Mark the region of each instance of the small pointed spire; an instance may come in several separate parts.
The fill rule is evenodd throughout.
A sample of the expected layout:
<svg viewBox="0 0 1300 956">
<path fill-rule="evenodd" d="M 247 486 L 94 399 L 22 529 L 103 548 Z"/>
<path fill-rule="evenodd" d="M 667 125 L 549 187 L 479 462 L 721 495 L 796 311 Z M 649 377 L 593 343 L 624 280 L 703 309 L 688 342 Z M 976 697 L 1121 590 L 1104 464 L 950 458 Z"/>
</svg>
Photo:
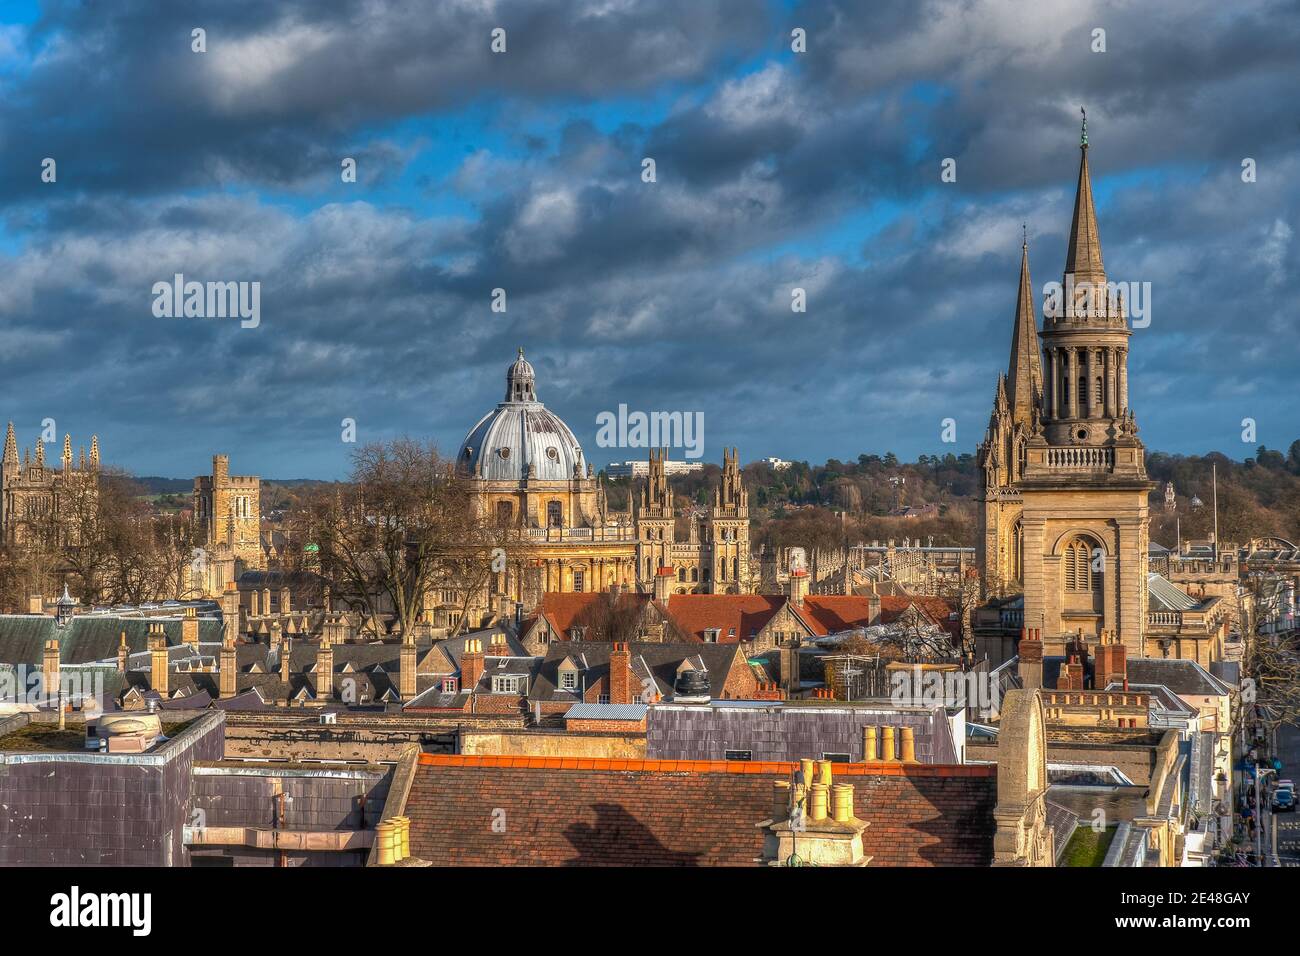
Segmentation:
<svg viewBox="0 0 1300 956">
<path fill-rule="evenodd" d="M 18 460 L 16 437 L 13 423 L 9 421 L 7 429 L 2 462 L 6 464 L 16 464 Z"/>
<path fill-rule="evenodd" d="M 83 471 L 86 470 L 87 461 L 86 454 L 86 450 L 84 444 L 79 447 L 79 452 L 78 469 Z"/>
<path fill-rule="evenodd" d="M 37 467 L 44 467 L 44 441 L 39 437 L 35 447 L 34 462 Z"/>
<path fill-rule="evenodd" d="M 1067 251 L 1067 259 L 1064 272 L 1075 276 L 1075 282 L 1106 283 L 1090 177 L 1085 113 L 1084 127 L 1081 139 L 1081 155 L 1071 231 Z"/>
<path fill-rule="evenodd" d="M 97 436 L 92 436 L 90 452 L 90 465 L 92 469 L 99 469 L 100 457 L 99 446 Z"/>
<path fill-rule="evenodd" d="M 1028 260 L 1026 232 L 1022 243 L 1022 259 L 1020 269 L 1020 279 L 1008 374 L 1008 400 L 1017 421 L 1028 421 L 1041 401 L 1043 382 L 1035 305 Z"/>
<path fill-rule="evenodd" d="M 72 449 L 70 433 L 65 434 L 61 459 L 64 470 L 70 470 L 72 461 Z"/>
</svg>

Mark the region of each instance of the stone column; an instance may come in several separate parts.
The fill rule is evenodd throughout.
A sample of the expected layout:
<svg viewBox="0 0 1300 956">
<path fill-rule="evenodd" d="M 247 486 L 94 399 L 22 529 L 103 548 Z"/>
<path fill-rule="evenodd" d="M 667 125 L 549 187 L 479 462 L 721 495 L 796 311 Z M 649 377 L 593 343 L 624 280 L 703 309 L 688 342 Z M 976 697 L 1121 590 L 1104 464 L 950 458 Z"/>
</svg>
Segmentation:
<svg viewBox="0 0 1300 956">
<path fill-rule="evenodd" d="M 1079 371 L 1078 352 L 1076 348 L 1070 347 L 1066 349 L 1068 364 L 1067 388 L 1068 396 L 1068 418 L 1079 418 L 1078 397 L 1078 387 L 1077 387 Z"/>
<path fill-rule="evenodd" d="M 1048 380 L 1045 390 L 1045 416 L 1050 419 L 1059 417 L 1059 373 L 1058 354 L 1056 349 L 1050 349 L 1047 354 Z"/>
<path fill-rule="evenodd" d="M 1118 376 L 1119 398 L 1119 413 L 1125 413 L 1129 406 L 1127 372 L 1127 350 L 1121 347 L 1118 351 Z"/>
</svg>

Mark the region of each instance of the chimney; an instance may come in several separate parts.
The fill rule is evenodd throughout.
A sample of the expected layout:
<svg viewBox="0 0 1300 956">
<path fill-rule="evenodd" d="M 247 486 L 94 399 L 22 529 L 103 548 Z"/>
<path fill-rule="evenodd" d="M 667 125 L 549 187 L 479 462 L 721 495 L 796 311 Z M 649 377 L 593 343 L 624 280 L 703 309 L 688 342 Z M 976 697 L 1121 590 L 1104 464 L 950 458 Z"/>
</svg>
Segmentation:
<svg viewBox="0 0 1300 956">
<path fill-rule="evenodd" d="M 461 690 L 472 693 L 476 689 L 478 682 L 484 671 L 484 657 L 480 639 L 467 639 L 460 663 L 461 679 Z"/>
<path fill-rule="evenodd" d="M 283 644 L 282 626 L 278 619 L 272 621 L 270 627 L 269 645 L 272 651 L 279 651 L 284 649 Z"/>
<path fill-rule="evenodd" d="M 873 625 L 878 623 L 882 611 L 880 596 L 873 592 L 868 595 L 868 626 Z"/>
<path fill-rule="evenodd" d="M 802 608 L 809 589 L 808 572 L 801 568 L 791 572 L 789 582 L 789 600 L 795 605 Z"/>
<path fill-rule="evenodd" d="M 285 614 L 291 613 L 292 609 L 292 599 L 291 592 L 288 586 L 283 586 L 280 590 L 280 613 Z"/>
<path fill-rule="evenodd" d="M 317 699 L 327 701 L 331 699 L 333 695 L 334 656 L 333 647 L 328 637 L 322 636 L 317 653 L 315 681 Z M 406 667 L 405 656 L 405 645 L 403 647 L 401 677 L 403 685 L 405 684 Z M 404 686 L 401 694 L 406 697 Z"/>
<path fill-rule="evenodd" d="M 44 614 L 44 602 L 41 594 L 33 594 L 28 596 L 27 603 L 27 614 Z"/>
<path fill-rule="evenodd" d="M 895 728 L 892 726 L 883 726 L 881 729 L 883 740 L 882 755 L 881 759 L 885 761 L 893 761 L 896 759 L 895 738 Z"/>
<path fill-rule="evenodd" d="M 184 609 L 181 629 L 182 635 L 182 643 L 196 647 L 199 642 L 199 624 L 194 606 L 189 606 Z"/>
<path fill-rule="evenodd" d="M 232 646 L 238 640 L 239 626 L 239 594 L 234 581 L 227 581 L 222 597 L 223 635 L 223 645 L 228 644 Z"/>
<path fill-rule="evenodd" d="M 615 642 L 612 646 L 609 663 L 609 693 L 610 703 L 618 705 L 633 703 L 631 683 L 631 658 L 629 646 L 626 642 Z"/>
<path fill-rule="evenodd" d="M 331 611 L 331 589 L 328 585 L 324 585 L 322 593 L 322 608 L 327 612 Z"/>
<path fill-rule="evenodd" d="M 224 698 L 235 696 L 237 692 L 237 684 L 238 670 L 234 636 L 228 628 L 219 657 L 219 670 L 218 693 L 219 697 Z"/>
<path fill-rule="evenodd" d="M 878 742 L 878 733 L 876 726 L 863 726 L 863 762 L 871 762 L 879 759 Z"/>
<path fill-rule="evenodd" d="M 120 639 L 117 654 L 117 667 L 118 673 L 123 674 L 127 672 L 129 656 L 129 647 L 125 630 L 120 632 Z"/>
<path fill-rule="evenodd" d="M 1018 671 L 1022 687 L 1026 691 L 1042 688 L 1042 644 L 1039 629 L 1029 628 L 1022 628 L 1018 649 L 1019 660 Z"/>
<path fill-rule="evenodd" d="M 489 648 L 487 652 L 488 656 L 505 657 L 511 656 L 505 633 L 497 632 L 492 634 L 490 641 Z"/>
<path fill-rule="evenodd" d="M 268 587 L 264 587 L 261 592 L 261 614 L 266 615 L 271 614 L 271 589 Z"/>
<path fill-rule="evenodd" d="M 291 682 L 291 645 L 287 642 L 280 642 L 279 622 L 277 620 L 273 628 L 273 646 L 278 647 L 280 654 L 280 680 L 285 685 L 286 695 L 288 695 Z"/>
<path fill-rule="evenodd" d="M 834 782 L 830 762 L 819 764 L 815 781 L 811 771 L 812 761 L 803 760 L 795 787 L 783 781 L 775 781 L 772 794 L 771 819 L 758 824 L 770 834 L 765 843 L 763 861 L 770 865 L 781 865 L 797 857 L 814 866 L 848 866 L 859 867 L 869 865 L 871 859 L 864 855 L 862 835 L 868 824 L 854 816 L 854 789 L 852 785 Z M 794 810 L 801 805 L 805 811 L 801 818 L 795 819 Z"/>
<path fill-rule="evenodd" d="M 57 706 L 60 702 L 60 646 L 57 638 L 45 641 L 42 659 L 42 675 L 44 692 L 47 701 Z"/>
<path fill-rule="evenodd" d="M 900 728 L 901 736 L 901 760 L 906 763 L 914 763 L 918 762 L 915 754 L 915 731 L 913 727 L 909 726 L 904 726 Z"/>
<path fill-rule="evenodd" d="M 408 701 L 416 696 L 418 683 L 417 678 L 417 649 L 414 643 L 408 643 L 404 642 L 401 646 L 399 654 L 399 693 L 403 701 Z"/>
<path fill-rule="evenodd" d="M 672 583 L 675 577 L 675 573 L 671 567 L 660 567 L 656 574 L 654 582 L 654 600 L 665 606 L 669 604 Z"/>
<path fill-rule="evenodd" d="M 168 653 L 165 632 L 161 623 L 156 622 L 149 624 L 148 647 L 150 653 L 151 671 L 151 687 L 164 698 L 170 697 L 169 680 Z"/>
<path fill-rule="evenodd" d="M 1094 689 L 1102 690 L 1112 683 L 1119 683 L 1127 690 L 1127 673 L 1126 648 L 1118 639 L 1115 631 L 1105 631 L 1102 635 L 1102 640 L 1095 650 L 1094 667 Z"/>
</svg>

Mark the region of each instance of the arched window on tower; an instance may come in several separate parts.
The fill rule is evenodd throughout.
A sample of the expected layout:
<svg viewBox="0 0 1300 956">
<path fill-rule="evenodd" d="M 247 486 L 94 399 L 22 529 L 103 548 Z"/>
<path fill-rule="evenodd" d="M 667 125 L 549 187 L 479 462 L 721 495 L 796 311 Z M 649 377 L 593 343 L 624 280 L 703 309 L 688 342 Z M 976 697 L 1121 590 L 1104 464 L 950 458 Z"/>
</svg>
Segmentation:
<svg viewBox="0 0 1300 956">
<path fill-rule="evenodd" d="M 1063 566 L 1063 583 L 1067 598 L 1067 606 L 1086 607 L 1099 611 L 1102 587 L 1104 554 L 1098 543 L 1090 537 L 1080 536 L 1071 540 L 1065 547 Z"/>
<path fill-rule="evenodd" d="M 501 500 L 496 503 L 496 515 L 498 524 L 502 526 L 507 526 L 511 523 L 513 516 L 513 502 Z"/>
<path fill-rule="evenodd" d="M 561 502 L 554 500 L 547 503 L 547 527 L 558 528 L 562 527 L 562 507 Z"/>
<path fill-rule="evenodd" d="M 1100 376 L 1095 379 L 1095 388 L 1094 403 L 1096 407 L 1101 408 L 1104 402 L 1104 389 L 1103 380 Z"/>
<path fill-rule="evenodd" d="M 1077 380 L 1078 384 L 1077 390 L 1078 394 L 1079 415 L 1082 416 L 1087 405 L 1087 380 L 1084 376 L 1080 375 Z"/>
</svg>

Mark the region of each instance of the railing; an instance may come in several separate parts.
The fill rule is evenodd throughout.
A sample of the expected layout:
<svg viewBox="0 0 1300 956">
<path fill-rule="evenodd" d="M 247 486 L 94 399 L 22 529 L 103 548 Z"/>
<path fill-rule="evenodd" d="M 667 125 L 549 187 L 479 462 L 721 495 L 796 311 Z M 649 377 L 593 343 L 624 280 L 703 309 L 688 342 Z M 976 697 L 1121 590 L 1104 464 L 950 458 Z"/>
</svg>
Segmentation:
<svg viewBox="0 0 1300 956">
<path fill-rule="evenodd" d="M 534 540 L 554 542 L 559 541 L 636 541 L 635 530 L 629 526 L 614 526 L 606 528 L 563 528 L 555 527 L 526 529 L 528 537 Z"/>
<path fill-rule="evenodd" d="M 1114 469 L 1114 449 L 1110 447 L 1080 446 L 1066 446 L 1064 447 L 1048 447 L 1046 457 L 1046 466 L 1054 468 L 1085 470 L 1093 470 Z"/>
<path fill-rule="evenodd" d="M 1148 626 L 1164 626 L 1181 627 L 1182 623 L 1182 613 L 1177 611 L 1150 611 L 1148 614 Z"/>
<path fill-rule="evenodd" d="M 1000 612 L 1000 623 L 1003 628 L 1019 628 L 1023 626 L 1024 618 L 1024 614 L 1023 610 L 1005 610 Z"/>
</svg>

